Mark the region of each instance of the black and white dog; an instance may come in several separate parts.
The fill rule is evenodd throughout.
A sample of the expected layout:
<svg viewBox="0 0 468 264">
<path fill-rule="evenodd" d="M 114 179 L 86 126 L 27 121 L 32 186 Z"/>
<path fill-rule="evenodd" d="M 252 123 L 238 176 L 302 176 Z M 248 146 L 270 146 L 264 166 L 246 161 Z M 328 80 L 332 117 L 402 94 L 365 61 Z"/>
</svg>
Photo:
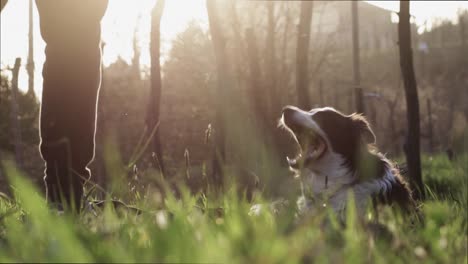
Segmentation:
<svg viewBox="0 0 468 264">
<path fill-rule="evenodd" d="M 283 109 L 280 125 L 289 131 L 299 146 L 300 151 L 295 158 L 288 158 L 288 162 L 292 170 L 296 172 L 302 183 L 302 194 L 297 203 L 299 213 L 306 213 L 313 210 L 315 206 L 325 204 L 331 207 L 340 219 L 344 220 L 346 206 L 348 201 L 349 193 L 353 194 L 358 215 L 364 216 L 367 207 L 371 201 L 387 204 L 396 204 L 404 209 L 410 209 L 414 204 L 408 185 L 401 176 L 395 166 L 372 146 L 376 140 L 375 136 L 368 123 L 364 117 L 357 114 L 345 115 L 331 107 L 313 109 L 307 112 L 293 106 L 288 106 Z"/>
</svg>

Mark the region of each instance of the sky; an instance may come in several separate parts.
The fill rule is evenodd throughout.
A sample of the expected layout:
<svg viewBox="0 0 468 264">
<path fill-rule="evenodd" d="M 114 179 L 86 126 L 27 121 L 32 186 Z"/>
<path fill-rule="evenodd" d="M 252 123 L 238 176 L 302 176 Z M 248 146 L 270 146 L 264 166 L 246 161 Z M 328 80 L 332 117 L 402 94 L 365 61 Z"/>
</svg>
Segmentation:
<svg viewBox="0 0 468 264">
<path fill-rule="evenodd" d="M 129 62 L 133 55 L 132 41 L 135 29 L 137 27 L 136 35 L 141 48 L 141 65 L 149 65 L 149 47 L 150 13 L 155 0 L 109 0 L 108 8 L 102 22 L 102 39 L 106 44 L 102 63 L 107 66 L 120 57 Z M 27 76 L 25 68 L 28 51 L 28 0 L 10 0 L 0 15 L 0 69 L 12 67 L 16 57 L 21 57 L 22 63 L 19 79 L 19 87 L 22 91 L 27 89 Z M 207 14 L 204 0 L 167 0 L 161 24 L 162 58 L 169 52 L 171 40 L 180 32 L 184 30 L 187 24 L 192 20 L 198 20 L 207 27 Z M 430 27 L 432 20 L 439 18 L 452 19 L 455 23 L 457 12 L 460 8 L 468 9 L 468 1 L 411 1 L 411 12 L 415 17 L 416 23 L 421 26 L 427 21 L 426 25 Z M 44 52 L 45 45 L 40 35 L 37 11 L 34 7 L 34 50 L 35 72 L 35 90 L 37 95 L 41 95 L 42 85 L 42 65 L 45 59 Z M 370 3 L 392 11 L 399 11 L 399 1 L 366 1 Z"/>
</svg>

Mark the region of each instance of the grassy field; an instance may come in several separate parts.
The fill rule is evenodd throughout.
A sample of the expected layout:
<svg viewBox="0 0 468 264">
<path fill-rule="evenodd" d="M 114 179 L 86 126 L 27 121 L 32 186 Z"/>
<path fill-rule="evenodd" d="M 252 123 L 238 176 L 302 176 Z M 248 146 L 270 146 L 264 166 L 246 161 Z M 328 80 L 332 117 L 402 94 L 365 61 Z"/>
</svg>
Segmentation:
<svg viewBox="0 0 468 264">
<path fill-rule="evenodd" d="M 424 179 L 427 186 L 428 196 L 422 207 L 424 223 L 414 224 L 388 209 L 382 210 L 379 215 L 381 233 L 361 226 L 356 219 L 352 210 L 348 210 L 347 227 L 340 227 L 327 212 L 302 221 L 295 220 L 293 205 L 278 217 L 266 211 L 258 216 L 248 216 L 250 204 L 236 196 L 235 187 L 219 198 L 209 194 L 190 195 L 188 191 L 181 186 L 182 199 L 177 199 L 170 195 L 164 196 L 149 192 L 145 195 L 137 191 L 130 192 L 132 200 L 143 212 L 138 214 L 128 209 L 115 209 L 111 205 L 94 211 L 86 210 L 77 217 L 50 210 L 31 184 L 11 163 L 5 162 L 6 173 L 13 187 L 14 198 L 0 197 L 0 262 L 173 262 L 270 263 L 295 263 L 299 262 L 336 263 L 408 263 L 420 261 L 431 263 L 467 263 L 467 229 L 468 157 L 464 155 L 451 163 L 445 156 L 423 158 Z M 324 225 L 324 218 L 331 219 Z M 258 195 L 255 200 L 262 201 Z"/>
</svg>

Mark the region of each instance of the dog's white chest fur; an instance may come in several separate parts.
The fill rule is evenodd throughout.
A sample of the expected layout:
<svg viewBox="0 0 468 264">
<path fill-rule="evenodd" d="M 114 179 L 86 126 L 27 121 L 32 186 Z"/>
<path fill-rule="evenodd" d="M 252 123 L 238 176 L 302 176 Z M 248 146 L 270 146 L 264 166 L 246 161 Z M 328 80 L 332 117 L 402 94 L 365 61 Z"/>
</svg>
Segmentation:
<svg viewBox="0 0 468 264">
<path fill-rule="evenodd" d="M 352 194 L 358 215 L 364 215 L 365 212 L 373 195 L 381 193 L 383 194 L 391 191 L 392 185 L 397 180 L 390 167 L 386 167 L 384 175 L 375 179 L 356 183 L 353 182 L 354 176 L 351 172 L 338 173 L 342 170 L 335 170 L 335 175 L 330 176 L 312 171 L 307 169 L 303 171 L 302 188 L 302 194 L 298 199 L 296 204 L 299 214 L 306 214 L 315 211 L 317 206 L 321 207 L 325 205 L 333 210 L 341 220 L 345 218 L 345 209 Z"/>
</svg>

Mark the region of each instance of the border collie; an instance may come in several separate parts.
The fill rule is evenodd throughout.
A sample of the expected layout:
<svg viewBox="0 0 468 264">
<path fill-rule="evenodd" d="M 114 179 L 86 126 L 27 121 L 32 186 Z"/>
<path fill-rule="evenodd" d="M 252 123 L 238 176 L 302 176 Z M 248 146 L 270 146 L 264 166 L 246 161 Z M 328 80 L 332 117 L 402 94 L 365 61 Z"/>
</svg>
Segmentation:
<svg viewBox="0 0 468 264">
<path fill-rule="evenodd" d="M 301 180 L 302 194 L 297 202 L 299 215 L 313 211 L 315 206 L 326 204 L 332 208 L 340 220 L 344 220 L 346 207 L 349 193 L 353 194 L 358 216 L 363 216 L 370 201 L 375 204 L 396 204 L 407 212 L 414 204 L 408 185 L 391 162 L 378 152 L 374 145 L 376 138 L 367 121 L 362 115 L 356 114 L 346 115 L 330 107 L 316 108 L 307 112 L 293 106 L 286 106 L 283 110 L 279 124 L 291 133 L 300 150 L 295 158 L 287 158 L 290 167 Z"/>
</svg>

